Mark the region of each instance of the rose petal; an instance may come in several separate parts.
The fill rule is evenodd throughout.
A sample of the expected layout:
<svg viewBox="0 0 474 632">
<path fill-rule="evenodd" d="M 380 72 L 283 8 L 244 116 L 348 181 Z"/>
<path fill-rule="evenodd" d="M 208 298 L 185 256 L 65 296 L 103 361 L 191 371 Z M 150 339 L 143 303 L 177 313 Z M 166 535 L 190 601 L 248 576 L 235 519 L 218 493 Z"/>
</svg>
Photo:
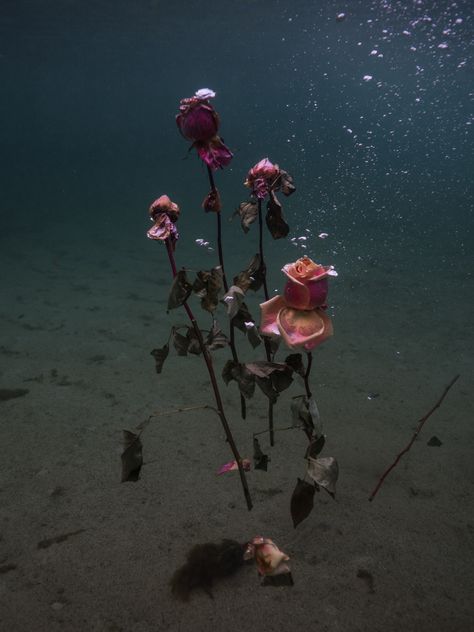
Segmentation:
<svg viewBox="0 0 474 632">
<path fill-rule="evenodd" d="M 285 307 L 277 314 L 277 323 L 279 331 L 286 345 L 291 349 L 303 346 L 306 350 L 310 350 L 321 343 L 333 333 L 332 323 L 330 319 L 323 311 L 318 309 L 310 310 L 297 310 L 290 307 Z"/>
<path fill-rule="evenodd" d="M 279 312 L 288 305 L 282 296 L 278 295 L 268 301 L 260 304 L 261 312 L 261 318 L 260 331 L 262 334 L 279 336 L 280 332 L 277 320 Z"/>
<path fill-rule="evenodd" d="M 225 464 L 218 470 L 217 474 L 222 474 L 230 471 L 234 471 L 238 470 L 238 465 L 236 459 Z M 245 471 L 250 471 L 251 463 L 249 459 L 242 459 L 242 466 Z"/>
</svg>

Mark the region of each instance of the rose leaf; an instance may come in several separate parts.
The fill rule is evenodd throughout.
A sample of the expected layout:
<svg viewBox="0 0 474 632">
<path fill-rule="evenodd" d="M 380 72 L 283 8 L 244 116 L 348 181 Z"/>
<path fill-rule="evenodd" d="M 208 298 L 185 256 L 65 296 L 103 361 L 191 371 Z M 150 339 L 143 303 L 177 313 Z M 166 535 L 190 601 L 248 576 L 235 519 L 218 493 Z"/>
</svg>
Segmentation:
<svg viewBox="0 0 474 632">
<path fill-rule="evenodd" d="M 165 361 L 169 353 L 169 344 L 167 343 L 161 348 L 154 349 L 149 353 L 153 356 L 155 360 L 155 365 L 156 371 L 159 375 L 161 373 Z"/>
<path fill-rule="evenodd" d="M 306 458 L 310 457 L 314 459 L 322 450 L 325 444 L 325 435 L 320 435 L 320 436 L 312 440 L 308 447 L 306 452 L 305 457 Z"/>
<path fill-rule="evenodd" d="M 306 519 L 313 509 L 314 497 L 316 489 L 315 485 L 299 478 L 298 477 L 296 486 L 291 497 L 290 510 L 294 528 L 295 528 L 305 519 Z"/>
<path fill-rule="evenodd" d="M 302 358 L 302 353 L 289 354 L 285 359 L 285 363 L 292 368 L 294 372 L 304 377 L 306 370 L 303 363 Z"/>
<path fill-rule="evenodd" d="M 339 470 L 337 462 L 334 457 L 321 457 L 316 459 L 309 457 L 307 473 L 315 483 L 324 488 L 331 496 L 335 497 L 337 479 Z"/>
<path fill-rule="evenodd" d="M 219 327 L 216 321 L 214 321 L 213 326 L 206 339 L 205 344 L 209 351 L 211 351 L 226 347 L 229 344 L 228 339 Z"/>
<path fill-rule="evenodd" d="M 258 215 L 258 206 L 256 202 L 252 201 L 246 201 L 240 203 L 238 208 L 234 212 L 233 216 L 238 215 L 240 216 L 241 224 L 244 233 L 248 233 L 251 225 L 256 219 Z"/>
<path fill-rule="evenodd" d="M 287 236 L 289 232 L 289 227 L 284 219 L 282 211 L 282 207 L 280 203 L 277 199 L 273 191 L 271 191 L 267 205 L 266 224 L 271 234 L 274 239 L 279 239 Z"/>
<path fill-rule="evenodd" d="M 227 309 L 227 313 L 230 319 L 234 318 L 237 314 L 244 300 L 245 295 L 242 289 L 236 285 L 232 285 L 224 296 L 222 302 L 226 305 Z"/>
<path fill-rule="evenodd" d="M 174 327 L 172 329 L 172 335 L 173 345 L 179 356 L 186 356 L 188 352 L 188 348 L 190 343 L 189 337 L 183 335 L 178 332 L 178 328 Z"/>
<path fill-rule="evenodd" d="M 192 286 L 189 282 L 185 270 L 179 270 L 175 276 L 169 293 L 167 310 L 170 310 L 179 307 L 185 303 L 192 291 Z"/>
</svg>

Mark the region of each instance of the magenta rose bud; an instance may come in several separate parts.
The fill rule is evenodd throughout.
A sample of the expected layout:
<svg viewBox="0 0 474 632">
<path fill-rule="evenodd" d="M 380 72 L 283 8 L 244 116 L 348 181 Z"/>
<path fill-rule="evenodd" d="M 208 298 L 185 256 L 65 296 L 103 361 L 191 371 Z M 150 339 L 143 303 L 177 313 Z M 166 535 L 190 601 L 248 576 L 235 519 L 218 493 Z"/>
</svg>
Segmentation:
<svg viewBox="0 0 474 632">
<path fill-rule="evenodd" d="M 328 293 L 328 283 L 327 278 L 315 281 L 311 280 L 302 282 L 303 284 L 288 280 L 284 289 L 284 296 L 289 306 L 298 309 L 312 309 L 325 305 Z"/>
<path fill-rule="evenodd" d="M 180 109 L 181 113 L 177 117 L 177 124 L 183 136 L 190 141 L 198 141 L 205 142 L 209 141 L 215 137 L 219 127 L 217 115 L 211 105 L 197 100 L 189 99 L 185 99 L 181 102 Z"/>
</svg>

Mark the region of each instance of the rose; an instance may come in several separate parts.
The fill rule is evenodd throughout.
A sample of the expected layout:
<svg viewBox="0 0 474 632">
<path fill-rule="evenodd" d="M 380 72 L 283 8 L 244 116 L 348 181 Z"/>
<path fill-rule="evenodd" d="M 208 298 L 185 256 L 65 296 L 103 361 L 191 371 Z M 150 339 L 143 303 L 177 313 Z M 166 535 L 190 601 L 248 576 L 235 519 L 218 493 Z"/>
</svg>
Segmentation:
<svg viewBox="0 0 474 632">
<path fill-rule="evenodd" d="M 291 264 L 286 264 L 282 270 L 288 279 L 283 296 L 278 295 L 260 305 L 261 311 L 261 321 L 260 330 L 262 334 L 273 336 L 281 336 L 287 346 L 291 349 L 302 347 L 308 352 L 332 335 L 333 329 L 331 320 L 324 311 L 328 288 L 327 277 L 338 275 L 331 267 L 325 267 L 315 263 L 308 257 L 304 257 Z"/>
<path fill-rule="evenodd" d="M 182 99 L 179 108 L 180 112 L 176 117 L 177 126 L 183 136 L 192 142 L 200 157 L 210 168 L 215 169 L 222 168 L 231 162 L 233 155 L 229 148 L 225 145 L 217 134 L 220 123 L 219 116 L 208 100 L 216 95 L 212 90 L 202 89 L 197 91 L 193 97 Z"/>
<path fill-rule="evenodd" d="M 263 576 L 273 575 L 277 575 L 290 572 L 289 566 L 285 563 L 290 559 L 283 551 L 282 552 L 271 539 L 257 536 L 247 543 L 247 547 L 244 555 L 244 559 L 250 559 L 254 558 L 256 563 L 259 574 Z"/>
<path fill-rule="evenodd" d="M 284 295 L 288 305 L 296 309 L 301 309 L 306 310 L 324 306 L 328 292 L 328 275 L 334 275 L 334 270 L 330 267 L 325 267 L 312 261 L 309 257 L 305 256 L 290 264 L 286 264 L 282 270 L 288 279 L 284 289 Z"/>
<path fill-rule="evenodd" d="M 273 187 L 278 179 L 280 172 L 278 165 L 272 163 L 268 158 L 264 158 L 251 168 L 248 173 L 247 178 L 244 183 L 248 188 L 250 188 L 256 197 L 262 199 L 266 196 Z"/>
<path fill-rule="evenodd" d="M 166 195 L 163 195 L 158 198 L 150 205 L 149 210 L 150 219 L 155 223 L 147 232 L 147 237 L 154 240 L 164 241 L 170 237 L 173 248 L 179 236 L 175 223 L 178 219 L 180 212 L 179 206 L 175 203 Z"/>
</svg>

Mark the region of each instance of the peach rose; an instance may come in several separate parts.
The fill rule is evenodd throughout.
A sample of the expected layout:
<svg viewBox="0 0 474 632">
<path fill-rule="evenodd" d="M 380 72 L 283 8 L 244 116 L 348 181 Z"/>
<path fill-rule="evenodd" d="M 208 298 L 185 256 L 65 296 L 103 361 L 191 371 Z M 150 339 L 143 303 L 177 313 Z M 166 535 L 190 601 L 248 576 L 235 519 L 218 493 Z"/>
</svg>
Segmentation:
<svg viewBox="0 0 474 632">
<path fill-rule="evenodd" d="M 261 304 L 261 321 L 260 330 L 263 335 L 281 336 L 286 345 L 291 349 L 301 348 L 310 351 L 334 333 L 331 320 L 324 311 L 328 290 L 327 276 L 338 275 L 331 267 L 325 267 L 314 262 L 308 257 L 304 257 L 291 264 L 286 264 L 282 270 L 288 279 L 284 292 L 284 296 L 277 296 Z"/>
<path fill-rule="evenodd" d="M 178 219 L 180 212 L 179 206 L 175 203 L 166 195 L 163 195 L 158 198 L 150 205 L 149 210 L 150 219 L 155 223 L 147 232 L 147 237 L 153 240 L 164 241 L 170 238 L 173 248 L 179 236 L 175 223 Z"/>
<path fill-rule="evenodd" d="M 244 559 L 250 559 L 254 558 L 257 565 L 258 572 L 262 576 L 277 575 L 290 572 L 290 567 L 285 563 L 290 559 L 288 555 L 281 551 L 271 539 L 257 536 L 248 543 L 246 551 L 244 555 Z"/>
</svg>

